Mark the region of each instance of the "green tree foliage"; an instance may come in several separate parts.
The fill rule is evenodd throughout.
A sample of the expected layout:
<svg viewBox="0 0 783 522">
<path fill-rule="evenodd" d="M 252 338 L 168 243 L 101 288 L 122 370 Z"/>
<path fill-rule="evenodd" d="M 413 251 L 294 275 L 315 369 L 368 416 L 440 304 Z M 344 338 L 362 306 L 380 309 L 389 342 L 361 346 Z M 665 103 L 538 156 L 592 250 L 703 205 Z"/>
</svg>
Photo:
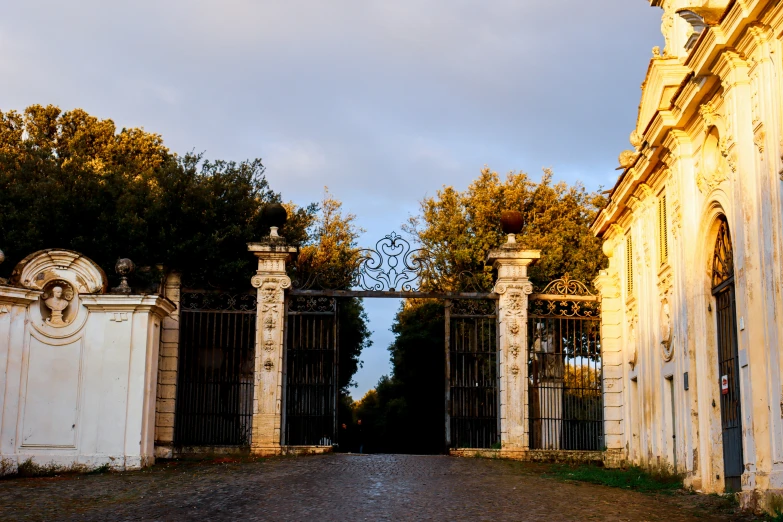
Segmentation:
<svg viewBox="0 0 783 522">
<path fill-rule="evenodd" d="M 300 248 L 298 255 L 291 269 L 292 280 L 307 281 L 313 274 L 321 274 L 327 277 L 328 281 L 319 280 L 320 283 L 330 283 L 330 287 L 336 289 L 349 287 L 360 251 L 357 245 L 358 237 L 365 231 L 355 224 L 356 216 L 349 213 L 344 215 L 341 203 L 325 187 L 324 194 L 317 211 L 307 224 L 308 239 Z M 352 381 L 352 377 L 361 365 L 360 357 L 361 351 L 371 345 L 370 337 L 371 333 L 367 327 L 368 320 L 361 298 L 339 298 L 339 345 L 339 386 L 341 393 L 347 396 L 350 387 L 356 385 Z"/>
<path fill-rule="evenodd" d="M 389 348 L 393 370 L 392 377 L 382 376 L 375 389 L 354 405 L 354 421 L 362 420 L 362 440 L 366 452 L 376 452 L 436 454 L 444 451 L 444 441 L 445 401 L 444 396 L 444 350 L 445 342 L 444 311 L 442 303 L 435 301 L 407 302 L 397 314 L 392 330 L 395 334 L 395 340 Z"/>
<path fill-rule="evenodd" d="M 33 105 L 22 112 L 0 112 L 0 247 L 9 259 L 0 269 L 0 274 L 7 275 L 18 260 L 40 249 L 57 247 L 76 250 L 89 256 L 111 274 L 117 257 L 130 257 L 138 266 L 163 264 L 171 268 L 189 270 L 189 276 L 215 284 L 244 284 L 252 274 L 255 260 L 246 251 L 246 243 L 269 233 L 260 211 L 264 204 L 281 199 L 267 184 L 261 159 L 240 162 L 206 161 L 199 155 L 177 156 L 165 147 L 161 136 L 138 129 L 116 129 L 112 120 L 100 120 L 79 109 L 65 112 L 54 106 Z M 315 207 L 292 209 L 293 219 L 285 231 L 290 241 L 303 242 Z"/>
<path fill-rule="evenodd" d="M 489 287 L 492 279 L 490 269 L 484 266 L 487 254 L 506 240 L 500 225 L 500 215 L 503 210 L 519 210 L 524 216 L 524 226 L 516 241 L 526 248 L 542 250 L 541 260 L 529 271 L 534 284 L 541 285 L 566 273 L 589 284 L 606 262 L 599 241 L 589 232 L 589 225 L 606 200 L 598 193 L 587 191 L 581 183 L 570 186 L 564 182 L 553 182 L 553 172 L 546 168 L 540 181 L 536 182 L 523 172 L 510 172 L 503 182 L 496 173 L 485 167 L 478 178 L 463 192 L 446 185 L 436 196 L 421 201 L 421 214 L 411 218 L 405 228 L 431 253 L 432 275 L 429 284 L 439 286 L 445 290 L 459 289 L 461 283 L 457 276 L 464 271 L 483 273 L 483 285 Z"/>
</svg>

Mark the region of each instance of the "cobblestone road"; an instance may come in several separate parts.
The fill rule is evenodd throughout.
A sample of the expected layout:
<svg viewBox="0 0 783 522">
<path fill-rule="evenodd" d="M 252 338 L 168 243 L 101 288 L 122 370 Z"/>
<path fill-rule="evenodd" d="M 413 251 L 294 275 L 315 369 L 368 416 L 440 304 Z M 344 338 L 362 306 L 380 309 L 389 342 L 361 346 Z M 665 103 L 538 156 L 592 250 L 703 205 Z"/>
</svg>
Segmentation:
<svg viewBox="0 0 783 522">
<path fill-rule="evenodd" d="M 738 520 L 734 515 L 717 511 L 714 498 L 692 495 L 654 496 L 589 484 L 563 482 L 541 476 L 541 467 L 514 462 L 437 456 L 366 455 L 338 455 L 280 458 L 257 462 L 167 463 L 142 472 L 0 480 L 0 521 L 11 520 L 333 520 L 337 521 L 360 520 L 545 520 L 549 522 L 564 520 L 665 520 L 669 522 L 697 520 Z"/>
</svg>

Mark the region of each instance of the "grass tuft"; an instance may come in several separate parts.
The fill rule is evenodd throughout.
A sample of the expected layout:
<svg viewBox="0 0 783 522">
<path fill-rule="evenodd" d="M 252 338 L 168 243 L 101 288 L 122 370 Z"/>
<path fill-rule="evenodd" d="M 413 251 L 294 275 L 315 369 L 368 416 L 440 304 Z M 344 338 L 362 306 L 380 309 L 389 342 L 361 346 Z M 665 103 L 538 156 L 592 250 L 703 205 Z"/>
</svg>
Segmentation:
<svg viewBox="0 0 783 522">
<path fill-rule="evenodd" d="M 682 477 L 666 472 L 649 472 L 637 467 L 631 467 L 624 469 L 608 469 L 593 465 L 568 466 L 564 465 L 556 465 L 551 468 L 549 475 L 562 480 L 573 480 L 644 492 L 669 493 L 682 489 L 683 485 Z"/>
</svg>

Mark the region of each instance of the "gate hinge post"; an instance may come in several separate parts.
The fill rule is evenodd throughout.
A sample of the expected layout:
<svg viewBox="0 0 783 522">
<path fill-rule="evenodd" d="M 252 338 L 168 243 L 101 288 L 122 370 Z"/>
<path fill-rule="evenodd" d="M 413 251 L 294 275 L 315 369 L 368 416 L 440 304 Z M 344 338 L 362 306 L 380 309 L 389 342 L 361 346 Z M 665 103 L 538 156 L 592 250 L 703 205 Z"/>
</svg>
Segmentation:
<svg viewBox="0 0 783 522">
<path fill-rule="evenodd" d="M 258 258 L 258 268 L 256 274 L 251 279 L 252 286 L 257 289 L 257 306 L 254 375 L 253 418 L 251 444 L 251 452 L 260 455 L 273 455 L 281 453 L 283 352 L 283 334 L 285 298 L 284 291 L 291 286 L 291 280 L 286 274 L 286 264 L 296 251 L 295 247 L 287 246 L 284 238 L 269 236 L 264 242 L 248 244 L 248 250 Z"/>
<path fill-rule="evenodd" d="M 500 433 L 501 451 L 526 451 L 529 447 L 527 420 L 528 416 L 527 363 L 528 357 L 527 318 L 528 298 L 533 289 L 526 270 L 541 257 L 540 250 L 526 250 L 518 243 L 507 242 L 499 248 L 489 252 L 487 262 L 497 270 L 498 276 L 494 290 L 499 295 L 498 324 L 499 393 L 500 405 Z"/>
</svg>

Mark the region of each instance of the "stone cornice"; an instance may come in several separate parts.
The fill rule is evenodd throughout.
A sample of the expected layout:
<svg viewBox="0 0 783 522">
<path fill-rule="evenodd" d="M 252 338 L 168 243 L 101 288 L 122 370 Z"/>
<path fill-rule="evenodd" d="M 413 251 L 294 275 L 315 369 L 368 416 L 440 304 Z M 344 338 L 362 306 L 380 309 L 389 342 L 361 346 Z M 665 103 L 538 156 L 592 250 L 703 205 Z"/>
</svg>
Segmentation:
<svg viewBox="0 0 783 522">
<path fill-rule="evenodd" d="M 4 285 L 0 285 L 0 304 L 6 304 L 26 306 L 38 300 L 43 293 L 42 291 L 8 286 Z"/>
<path fill-rule="evenodd" d="M 106 312 L 110 313 L 119 312 L 148 312 L 164 318 L 176 310 L 176 306 L 167 298 L 155 295 L 129 295 L 107 294 L 100 295 L 90 294 L 80 294 L 79 298 L 81 302 L 86 308 L 92 312 Z"/>
<path fill-rule="evenodd" d="M 737 85 L 747 78 L 747 64 L 731 47 L 744 36 L 746 27 L 759 25 L 753 19 L 770 6 L 777 11 L 776 0 L 741 0 L 733 3 L 723 17 L 718 25 L 707 27 L 684 63 L 693 73 L 692 77 L 686 79 L 682 87 L 674 97 L 669 108 L 657 110 L 644 129 L 642 140 L 652 147 L 668 142 L 668 134 L 674 130 L 681 132 L 699 106 L 711 96 L 719 75 L 727 80 L 730 85 Z M 656 168 L 657 155 L 654 151 L 622 174 L 611 195 L 609 204 L 602 210 L 591 225 L 591 231 L 597 236 L 603 236 L 609 225 L 618 220 L 626 210 L 637 184 L 646 181 Z M 730 73 L 728 78 L 720 73 Z"/>
</svg>

